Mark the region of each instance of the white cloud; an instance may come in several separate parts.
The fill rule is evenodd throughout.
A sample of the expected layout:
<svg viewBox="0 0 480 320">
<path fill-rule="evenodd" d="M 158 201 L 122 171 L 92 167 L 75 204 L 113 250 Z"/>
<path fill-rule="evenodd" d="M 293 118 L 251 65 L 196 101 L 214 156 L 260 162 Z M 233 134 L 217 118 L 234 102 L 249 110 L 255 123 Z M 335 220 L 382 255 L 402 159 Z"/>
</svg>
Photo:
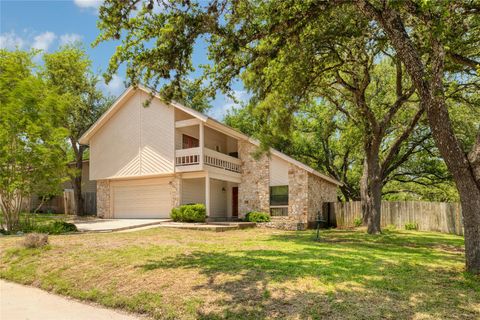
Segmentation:
<svg viewBox="0 0 480 320">
<path fill-rule="evenodd" d="M 3 49 L 13 50 L 17 48 L 21 49 L 24 45 L 25 41 L 13 31 L 11 32 L 4 33 L 0 35 L 0 48 Z"/>
<path fill-rule="evenodd" d="M 102 4 L 103 0 L 74 0 L 75 5 L 76 5 L 81 8 L 88 9 L 96 9 Z"/>
<path fill-rule="evenodd" d="M 48 31 L 34 37 L 34 42 L 32 46 L 32 48 L 48 51 L 48 49 L 53 42 L 57 37 L 53 32 Z"/>
<path fill-rule="evenodd" d="M 69 33 L 71 34 L 64 34 L 60 36 L 60 45 L 71 44 L 82 40 L 83 37 L 81 35 L 73 33 Z"/>
<path fill-rule="evenodd" d="M 62 45 L 73 43 L 77 41 L 81 41 L 84 37 L 82 35 L 71 33 L 64 34 L 59 37 L 54 33 L 49 31 L 38 34 L 34 37 L 34 32 L 27 30 L 23 30 L 23 33 L 20 33 L 20 35 L 13 31 L 7 32 L 0 34 L 0 48 L 9 50 L 13 50 L 17 48 L 22 49 L 28 49 L 29 47 L 46 51 L 53 46 L 58 37 L 59 38 L 59 44 Z"/>
<path fill-rule="evenodd" d="M 120 76 L 116 75 L 113 75 L 112 78 L 108 84 L 103 83 L 102 82 L 100 86 L 103 91 L 108 94 L 115 96 L 119 96 L 125 89 L 125 85 L 123 80 Z"/>
<path fill-rule="evenodd" d="M 209 116 L 213 117 L 215 119 L 219 120 L 223 120 L 228 111 L 236 107 L 240 107 L 243 103 L 247 102 L 249 98 L 249 93 L 245 90 L 234 90 L 233 93 L 234 99 L 229 97 L 225 96 L 216 103 L 214 101 L 214 106 L 207 112 Z"/>
</svg>

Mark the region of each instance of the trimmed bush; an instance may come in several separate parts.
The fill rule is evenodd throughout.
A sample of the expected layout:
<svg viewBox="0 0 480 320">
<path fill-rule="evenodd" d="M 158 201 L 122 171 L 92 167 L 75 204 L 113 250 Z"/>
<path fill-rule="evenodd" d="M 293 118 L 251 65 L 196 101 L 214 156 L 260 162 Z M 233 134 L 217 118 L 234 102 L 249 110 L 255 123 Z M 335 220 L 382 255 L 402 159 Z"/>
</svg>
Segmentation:
<svg viewBox="0 0 480 320">
<path fill-rule="evenodd" d="M 48 244 L 48 236 L 47 234 L 35 233 L 29 233 L 28 235 L 27 233 L 22 243 L 24 247 L 29 248 L 39 248 L 44 246 Z"/>
<path fill-rule="evenodd" d="M 354 226 L 357 227 L 358 227 L 362 226 L 363 222 L 361 218 L 355 218 L 354 221 Z"/>
<path fill-rule="evenodd" d="M 260 212 L 253 211 L 249 212 L 248 212 L 245 217 L 245 221 L 252 222 L 269 222 L 271 219 L 269 214 L 264 212 Z"/>
<path fill-rule="evenodd" d="M 418 230 L 418 224 L 415 222 L 410 222 L 405 224 L 405 230 Z"/>
<path fill-rule="evenodd" d="M 173 221 L 180 222 L 206 222 L 206 210 L 205 205 L 201 204 L 186 204 L 188 205 L 183 205 L 172 209 L 171 213 L 171 217 Z"/>
</svg>

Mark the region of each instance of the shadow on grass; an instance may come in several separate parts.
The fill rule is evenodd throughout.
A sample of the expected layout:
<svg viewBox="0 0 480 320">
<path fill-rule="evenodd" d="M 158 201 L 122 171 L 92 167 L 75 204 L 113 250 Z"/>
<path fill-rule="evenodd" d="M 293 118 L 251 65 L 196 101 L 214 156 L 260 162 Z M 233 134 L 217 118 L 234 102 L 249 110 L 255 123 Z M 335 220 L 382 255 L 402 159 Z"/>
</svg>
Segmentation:
<svg viewBox="0 0 480 320">
<path fill-rule="evenodd" d="M 198 250 L 188 254 L 182 254 L 160 260 L 152 259 L 137 267 L 147 272 L 159 269 L 195 269 L 208 278 L 206 283 L 199 285 L 196 289 L 206 289 L 221 293 L 221 300 L 215 302 L 216 308 L 199 311 L 198 317 L 205 319 L 227 318 L 246 319 L 271 317 L 278 318 L 335 318 L 350 319 L 411 318 L 418 314 L 438 318 L 478 318 L 478 300 L 480 296 L 480 285 L 477 279 L 466 277 L 451 265 L 462 261 L 462 255 L 433 249 L 435 244 L 452 246 L 458 248 L 462 243 L 461 239 L 430 235 L 391 233 L 374 237 L 350 232 L 325 232 L 324 242 L 314 242 L 312 233 L 299 233 L 272 235 L 265 241 L 271 245 L 272 249 L 235 248 L 231 250 Z"/>
</svg>

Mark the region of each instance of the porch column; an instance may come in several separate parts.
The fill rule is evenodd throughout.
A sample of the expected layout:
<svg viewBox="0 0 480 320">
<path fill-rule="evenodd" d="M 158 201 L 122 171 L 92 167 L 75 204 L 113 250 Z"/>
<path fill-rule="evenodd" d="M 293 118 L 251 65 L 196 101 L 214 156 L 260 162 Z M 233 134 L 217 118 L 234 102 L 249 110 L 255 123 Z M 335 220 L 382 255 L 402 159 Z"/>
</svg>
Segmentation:
<svg viewBox="0 0 480 320">
<path fill-rule="evenodd" d="M 205 146 L 204 139 L 204 123 L 202 122 L 200 122 L 199 127 L 199 139 L 200 155 L 200 159 L 199 165 L 200 163 L 201 170 L 203 170 L 204 158 L 204 144 Z"/>
<path fill-rule="evenodd" d="M 210 215 L 210 178 L 207 173 L 207 175 L 205 177 L 205 199 L 206 213 L 207 219 Z"/>
</svg>

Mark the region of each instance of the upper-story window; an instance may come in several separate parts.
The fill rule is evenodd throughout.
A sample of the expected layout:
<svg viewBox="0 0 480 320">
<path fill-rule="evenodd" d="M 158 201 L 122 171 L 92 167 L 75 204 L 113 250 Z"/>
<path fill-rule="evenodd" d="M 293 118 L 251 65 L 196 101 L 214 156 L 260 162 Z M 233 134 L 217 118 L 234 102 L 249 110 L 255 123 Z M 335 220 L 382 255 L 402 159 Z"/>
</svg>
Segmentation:
<svg viewBox="0 0 480 320">
<path fill-rule="evenodd" d="M 194 148 L 199 147 L 199 140 L 191 136 L 190 136 L 183 134 L 182 137 L 182 148 L 185 149 Z"/>
</svg>

